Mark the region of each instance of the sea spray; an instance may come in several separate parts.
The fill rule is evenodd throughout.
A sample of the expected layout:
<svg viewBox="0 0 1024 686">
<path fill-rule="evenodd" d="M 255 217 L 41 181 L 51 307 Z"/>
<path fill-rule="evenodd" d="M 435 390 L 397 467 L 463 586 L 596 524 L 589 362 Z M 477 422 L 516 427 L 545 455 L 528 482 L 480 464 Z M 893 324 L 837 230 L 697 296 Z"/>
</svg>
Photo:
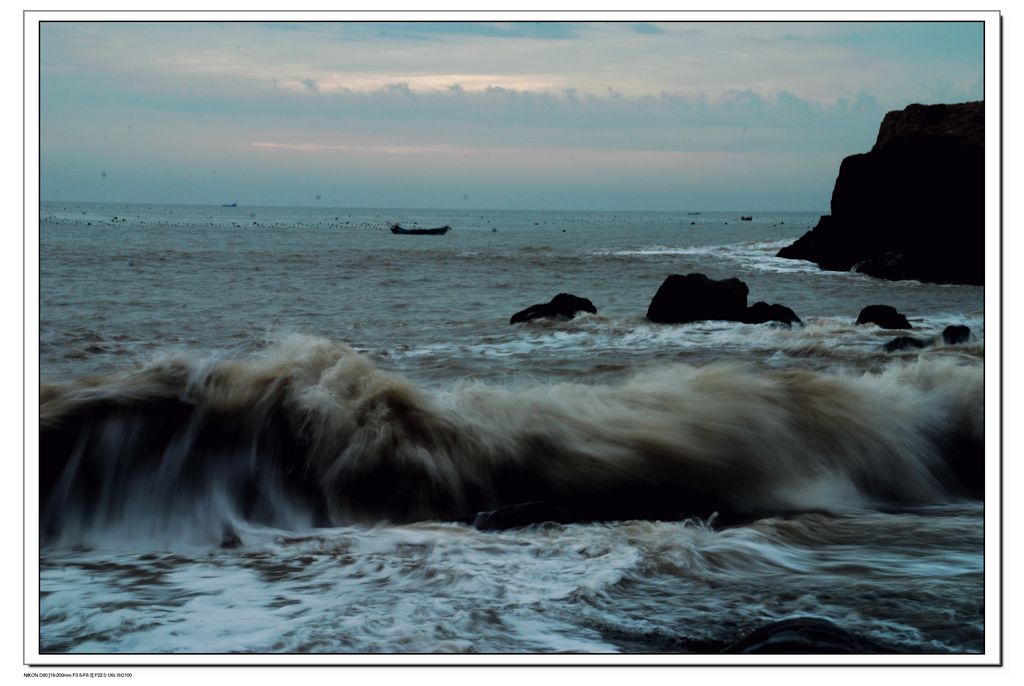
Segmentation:
<svg viewBox="0 0 1024 686">
<path fill-rule="evenodd" d="M 540 500 L 572 512 L 582 520 L 673 519 L 716 512 L 747 517 L 782 511 L 831 510 L 944 502 L 981 493 L 983 424 L 982 367 L 947 358 L 894 363 L 879 373 L 854 374 L 764 370 L 740 364 L 670 365 L 641 372 L 614 386 L 573 383 L 508 386 L 460 382 L 443 391 L 426 391 L 400 376 L 385 372 L 343 343 L 293 335 L 264 356 L 238 360 L 200 361 L 168 356 L 128 372 L 45 387 L 41 394 L 41 496 L 44 534 L 62 538 L 126 528 L 143 535 L 185 527 L 217 538 L 231 522 L 254 522 L 292 529 L 360 522 L 448 520 L 515 503 Z"/>
</svg>

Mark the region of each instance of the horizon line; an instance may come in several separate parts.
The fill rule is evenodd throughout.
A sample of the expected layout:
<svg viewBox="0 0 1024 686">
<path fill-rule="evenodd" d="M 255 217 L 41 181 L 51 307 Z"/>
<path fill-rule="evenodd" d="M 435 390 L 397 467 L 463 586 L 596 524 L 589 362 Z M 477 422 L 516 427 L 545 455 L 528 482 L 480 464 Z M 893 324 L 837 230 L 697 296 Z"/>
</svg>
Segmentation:
<svg viewBox="0 0 1024 686">
<path fill-rule="evenodd" d="M 399 210 L 446 211 L 459 212 L 474 211 L 571 212 L 589 212 L 660 213 L 695 212 L 750 212 L 773 213 L 807 213 L 818 212 L 829 215 L 832 210 L 819 208 L 805 209 L 774 209 L 739 207 L 720 209 L 685 207 L 673 209 L 622 209 L 588 208 L 584 209 L 562 208 L 545 208 L 475 207 L 463 208 L 447 207 L 399 206 L 366 206 L 275 204 L 238 204 L 233 208 L 224 204 L 209 203 L 159 202 L 121 201 L 107 200 L 65 200 L 39 199 L 40 204 L 55 204 L 118 205 L 202 207 L 230 209 L 259 208 L 330 209 L 359 210 Z"/>
</svg>

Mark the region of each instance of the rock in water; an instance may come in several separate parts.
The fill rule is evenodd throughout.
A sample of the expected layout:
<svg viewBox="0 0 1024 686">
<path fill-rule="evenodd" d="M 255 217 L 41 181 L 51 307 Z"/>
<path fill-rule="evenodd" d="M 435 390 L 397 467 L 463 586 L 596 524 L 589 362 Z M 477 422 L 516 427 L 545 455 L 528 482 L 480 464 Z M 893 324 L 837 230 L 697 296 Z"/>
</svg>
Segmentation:
<svg viewBox="0 0 1024 686">
<path fill-rule="evenodd" d="M 948 345 L 953 345 L 965 343 L 969 341 L 971 336 L 971 331 L 969 327 L 962 325 L 952 325 L 946 327 L 942 333 L 942 340 Z"/>
<path fill-rule="evenodd" d="M 885 305 L 872 305 L 862 309 L 856 321 L 857 325 L 873 323 L 884 329 L 911 329 L 913 328 L 905 316 L 892 307 Z"/>
<path fill-rule="evenodd" d="M 719 320 L 758 324 L 770 322 L 777 322 L 789 327 L 792 323 L 803 324 L 793 310 L 782 305 L 759 302 L 748 308 L 745 303 L 749 290 L 744 282 L 736 278 L 713 280 L 702 274 L 696 273 L 687 275 L 670 275 L 662 284 L 649 305 L 646 319 L 659 323 L 685 323 L 709 320 Z"/>
<path fill-rule="evenodd" d="M 704 274 L 695 273 L 684 276 L 676 274 L 668 276 L 659 288 L 651 302 L 646 316 L 648 320 L 658 323 L 683 323 L 707 320 L 721 320 L 744 321 L 747 307 L 746 300 L 749 290 L 745 283 L 734 277 L 719 281 L 710 279 Z"/>
<path fill-rule="evenodd" d="M 789 327 L 794 323 L 803 325 L 801 320 L 792 309 L 778 304 L 770 304 L 760 301 L 749 307 L 745 315 L 745 322 L 755 324 L 770 322 L 777 322 Z"/>
<path fill-rule="evenodd" d="M 895 352 L 910 349 L 921 349 L 930 343 L 913 337 L 901 336 L 893 339 L 886 343 L 882 348 L 887 352 Z"/>
<path fill-rule="evenodd" d="M 510 324 L 525 322 L 538 318 L 560 318 L 571 319 L 580 311 L 597 314 L 596 308 L 590 300 L 565 293 L 560 293 L 549 302 L 545 304 L 536 304 L 513 315 L 510 320 Z"/>
<path fill-rule="evenodd" d="M 895 352 L 914 348 L 919 349 L 933 345 L 938 342 L 939 337 L 933 337 L 926 340 L 905 336 L 901 336 L 892 339 L 883 346 L 886 352 Z M 969 327 L 962 325 L 952 325 L 946 327 L 941 334 L 941 340 L 947 345 L 955 345 L 969 342 L 971 334 Z"/>
<path fill-rule="evenodd" d="M 866 654 L 891 653 L 895 651 L 868 639 L 856 636 L 827 620 L 814 617 L 798 617 L 773 622 L 759 628 L 723 650 L 722 653 L 739 654 Z"/>
<path fill-rule="evenodd" d="M 853 269 L 870 275 L 891 280 L 913 279 L 930 282 L 983 285 L 984 281 L 984 101 L 949 105 L 915 105 L 886 114 L 871 152 L 849 156 L 843 160 L 831 199 L 831 216 L 823 216 L 813 229 L 778 253 L 779 257 L 815 261 L 822 269 L 846 271 Z"/>
</svg>

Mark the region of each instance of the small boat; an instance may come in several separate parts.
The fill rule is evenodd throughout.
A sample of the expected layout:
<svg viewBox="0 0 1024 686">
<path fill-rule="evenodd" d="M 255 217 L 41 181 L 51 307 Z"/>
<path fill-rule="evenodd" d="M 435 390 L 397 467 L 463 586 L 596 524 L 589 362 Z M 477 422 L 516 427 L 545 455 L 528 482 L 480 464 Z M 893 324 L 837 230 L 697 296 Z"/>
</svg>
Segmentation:
<svg viewBox="0 0 1024 686">
<path fill-rule="evenodd" d="M 236 201 L 235 203 L 227 204 L 222 204 L 221 207 L 228 208 L 235 208 L 238 206 Z"/>
<path fill-rule="evenodd" d="M 752 216 L 741 216 L 740 219 L 742 221 L 752 221 Z"/>
<path fill-rule="evenodd" d="M 407 229 L 402 227 L 397 223 L 391 225 L 390 229 L 393 234 L 412 235 L 443 235 L 447 233 L 451 227 L 446 225 L 441 227 L 425 229 Z"/>
</svg>

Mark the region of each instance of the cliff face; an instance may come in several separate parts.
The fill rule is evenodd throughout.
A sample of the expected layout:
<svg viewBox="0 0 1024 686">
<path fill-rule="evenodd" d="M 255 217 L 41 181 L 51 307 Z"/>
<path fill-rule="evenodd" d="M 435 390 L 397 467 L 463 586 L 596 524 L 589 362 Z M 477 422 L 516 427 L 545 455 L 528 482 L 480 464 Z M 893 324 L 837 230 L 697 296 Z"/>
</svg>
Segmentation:
<svg viewBox="0 0 1024 686">
<path fill-rule="evenodd" d="M 849 156 L 842 162 L 831 200 L 831 215 L 823 216 L 815 228 L 781 251 L 777 256 L 812 261 L 824 269 L 847 271 L 851 269 L 889 280 L 912 279 L 942 283 L 984 284 L 984 102 L 951 105 L 915 106 L 886 114 L 871 152 Z"/>
</svg>

